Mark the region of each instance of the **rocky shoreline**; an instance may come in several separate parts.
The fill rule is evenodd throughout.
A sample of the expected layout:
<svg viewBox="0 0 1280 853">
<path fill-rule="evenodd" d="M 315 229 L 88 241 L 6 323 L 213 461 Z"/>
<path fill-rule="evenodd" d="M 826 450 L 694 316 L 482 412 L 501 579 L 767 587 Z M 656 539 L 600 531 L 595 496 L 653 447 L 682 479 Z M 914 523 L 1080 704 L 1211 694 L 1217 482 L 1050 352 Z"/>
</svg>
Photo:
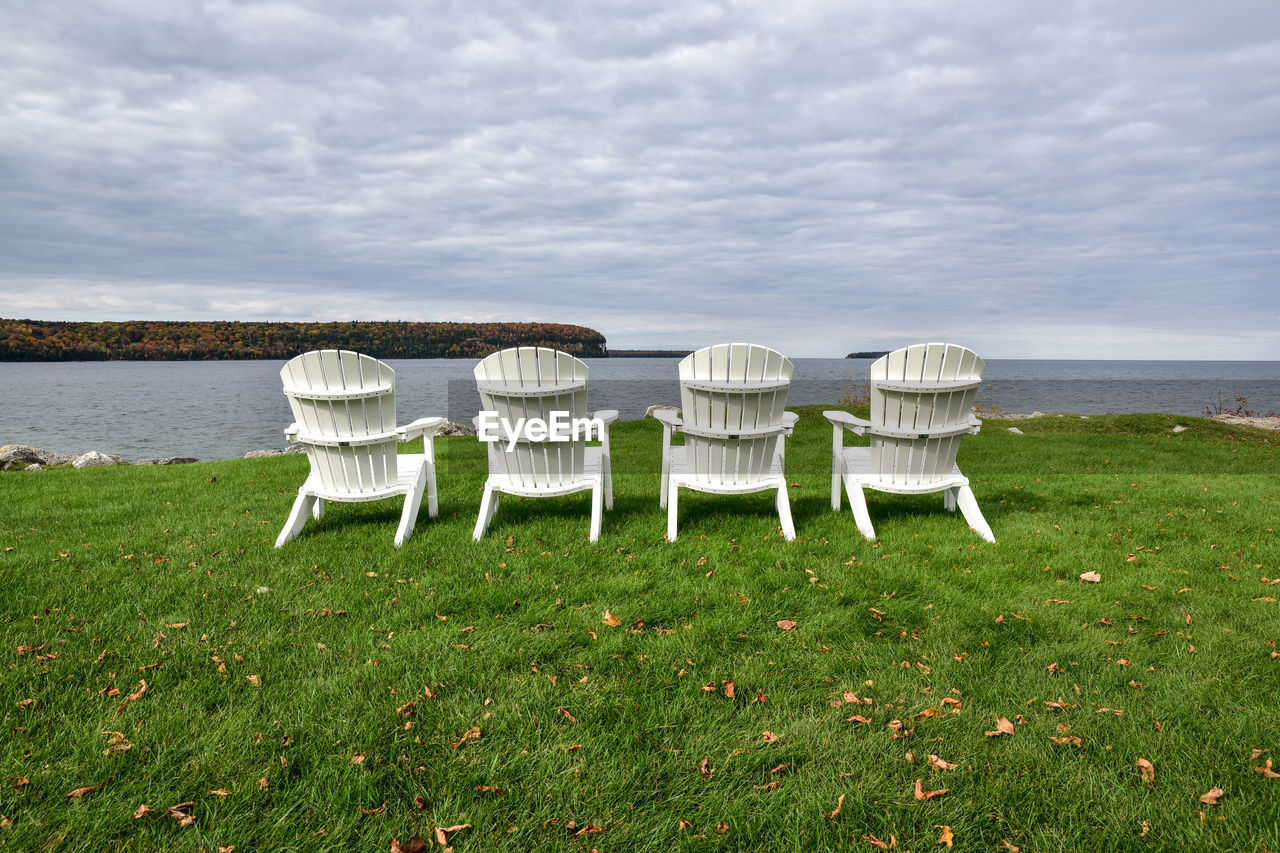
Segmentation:
<svg viewBox="0 0 1280 853">
<path fill-rule="evenodd" d="M 187 464 L 202 461 L 196 458 L 179 456 L 147 458 L 128 463 L 121 456 L 94 451 L 79 453 L 61 453 L 23 445 L 9 444 L 0 447 L 0 471 L 19 470 L 38 471 L 53 467 L 69 466 L 74 468 L 105 467 L 123 464 L 146 465 L 164 465 Z M 1211 420 L 1280 432 L 1280 417 L 1261 417 L 1222 414 L 1210 416 Z M 294 444 L 285 449 L 267 449 L 248 451 L 243 458 L 250 459 L 306 452 L 302 445 Z M 436 432 L 436 436 L 475 436 L 473 427 L 446 421 Z M 983 416 L 983 421 L 1020 420 L 1049 416 L 1039 411 L 1030 413 L 1005 413 Z M 645 415 L 650 416 L 653 410 L 660 408 L 676 408 L 668 406 L 653 406 Z"/>
<path fill-rule="evenodd" d="M 38 471 L 53 467 L 70 467 L 74 468 L 107 467 L 124 464 L 145 465 L 165 465 L 188 464 L 202 461 L 196 457 L 177 456 L 146 458 L 130 463 L 117 454 L 104 453 L 95 450 L 78 453 L 62 453 L 24 445 L 7 444 L 0 447 L 0 471 L 20 470 Z M 243 458 L 248 459 L 302 453 L 306 451 L 301 444 L 294 444 L 285 449 L 265 449 L 248 451 Z M 475 431 L 472 427 L 447 421 L 436 432 L 436 436 L 475 436 Z"/>
</svg>

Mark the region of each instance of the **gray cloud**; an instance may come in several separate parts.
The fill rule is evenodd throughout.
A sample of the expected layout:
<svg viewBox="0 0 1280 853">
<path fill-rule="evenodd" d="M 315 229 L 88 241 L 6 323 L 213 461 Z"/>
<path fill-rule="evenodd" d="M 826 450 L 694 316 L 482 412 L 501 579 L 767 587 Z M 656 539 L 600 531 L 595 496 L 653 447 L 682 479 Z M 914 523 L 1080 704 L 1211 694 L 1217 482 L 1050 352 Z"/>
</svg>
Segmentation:
<svg viewBox="0 0 1280 853">
<path fill-rule="evenodd" d="M 755 338 L 797 355 L 835 355 L 922 339 L 958 340 L 993 356 L 1279 358 L 1280 8 L 1271 3 L 985 4 L 440 2 L 113 2 L 0 9 L 0 152 L 3 315 L 54 319 L 532 319 L 588 323 L 617 346 L 694 346 L 726 338 Z"/>
</svg>

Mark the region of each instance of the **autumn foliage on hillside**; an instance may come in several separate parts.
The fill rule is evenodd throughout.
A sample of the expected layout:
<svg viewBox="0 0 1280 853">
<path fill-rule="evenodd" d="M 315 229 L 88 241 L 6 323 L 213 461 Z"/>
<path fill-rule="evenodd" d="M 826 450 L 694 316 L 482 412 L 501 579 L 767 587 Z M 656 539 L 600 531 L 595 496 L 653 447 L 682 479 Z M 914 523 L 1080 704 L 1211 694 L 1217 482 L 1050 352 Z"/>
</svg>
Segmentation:
<svg viewBox="0 0 1280 853">
<path fill-rule="evenodd" d="M 607 357 L 604 335 L 582 326 L 543 323 L 357 322 L 305 323 L 296 322 L 148 321 L 106 322 L 52 322 L 0 319 L 0 361 L 200 360 L 255 359 L 286 359 L 308 350 L 330 348 L 355 350 L 379 358 L 474 358 L 511 346 L 548 346 L 582 357 Z"/>
</svg>

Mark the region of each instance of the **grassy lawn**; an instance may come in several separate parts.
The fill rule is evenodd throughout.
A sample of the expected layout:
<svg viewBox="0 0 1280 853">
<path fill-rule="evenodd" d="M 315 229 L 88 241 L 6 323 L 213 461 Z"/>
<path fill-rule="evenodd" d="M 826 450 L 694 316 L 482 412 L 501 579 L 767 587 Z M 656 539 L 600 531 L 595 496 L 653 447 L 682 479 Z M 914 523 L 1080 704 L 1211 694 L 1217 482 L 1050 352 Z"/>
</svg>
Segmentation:
<svg viewBox="0 0 1280 853">
<path fill-rule="evenodd" d="M 455 850 L 881 850 L 934 850 L 948 829 L 957 850 L 1280 850 L 1280 779 L 1255 771 L 1280 754 L 1280 436 L 1275 433 L 1159 414 L 992 422 L 962 447 L 961 460 L 999 544 L 985 545 L 935 496 L 869 495 L 879 542 L 862 540 L 848 511 L 829 511 L 830 428 L 808 407 L 787 452 L 798 541 L 782 541 L 770 494 L 734 498 L 682 493 L 679 542 L 664 543 L 665 513 L 657 507 L 659 424 L 627 421 L 612 429 L 616 501 L 597 544 L 587 543 L 589 496 L 504 502 L 485 540 L 470 541 L 482 485 L 482 447 L 472 438 L 439 441 L 441 516 L 421 515 L 415 535 L 400 551 L 391 546 L 400 503 L 336 504 L 281 551 L 271 547 L 306 471 L 305 458 L 0 474 L 0 719 L 0 850 L 384 850 L 419 833 L 436 850 L 433 828 L 471 825 L 446 836 Z"/>
</svg>

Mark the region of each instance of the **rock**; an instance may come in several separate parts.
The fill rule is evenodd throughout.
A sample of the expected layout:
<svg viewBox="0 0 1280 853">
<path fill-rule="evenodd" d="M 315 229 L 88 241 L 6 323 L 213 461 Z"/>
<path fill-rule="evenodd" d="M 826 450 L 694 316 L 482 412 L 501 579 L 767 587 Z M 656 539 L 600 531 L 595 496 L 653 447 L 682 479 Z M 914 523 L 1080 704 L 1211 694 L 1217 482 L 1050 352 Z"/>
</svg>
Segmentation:
<svg viewBox="0 0 1280 853">
<path fill-rule="evenodd" d="M 261 450 L 253 450 L 246 453 L 243 458 L 248 459 L 269 457 L 273 456 L 284 455 L 285 451 L 277 449 L 265 449 Z"/>
<path fill-rule="evenodd" d="M 446 419 L 435 431 L 435 436 L 476 436 L 476 430 L 472 427 L 468 425 L 452 422 Z"/>
<path fill-rule="evenodd" d="M 661 410 L 665 410 L 678 411 L 680 407 L 668 405 L 652 405 L 646 410 L 645 417 L 653 417 L 654 412 Z"/>
<path fill-rule="evenodd" d="M 8 444 L 0 448 L 0 463 L 16 462 L 31 463 L 39 463 L 45 466 L 56 465 L 64 465 L 72 462 L 76 458 L 76 454 L 59 453 L 23 445 Z"/>
<path fill-rule="evenodd" d="M 110 456 L 96 451 L 90 451 L 75 458 L 71 463 L 73 467 L 78 469 L 89 467 L 104 467 L 117 465 L 118 461 Z"/>
<path fill-rule="evenodd" d="M 1188 429 L 1185 425 L 1177 425 L 1172 428 L 1171 432 L 1175 433 L 1179 433 Z"/>
<path fill-rule="evenodd" d="M 41 471 L 46 469 L 41 463 L 38 462 L 34 463 L 21 470 L 32 471 Z"/>
<path fill-rule="evenodd" d="M 165 457 L 141 459 L 136 462 L 137 465 L 169 465 L 194 463 L 200 461 L 198 458 L 173 456 L 175 457 Z"/>
<path fill-rule="evenodd" d="M 1007 432 L 1017 435 L 1024 435 L 1024 432 L 1016 427 L 1010 427 Z"/>
</svg>

